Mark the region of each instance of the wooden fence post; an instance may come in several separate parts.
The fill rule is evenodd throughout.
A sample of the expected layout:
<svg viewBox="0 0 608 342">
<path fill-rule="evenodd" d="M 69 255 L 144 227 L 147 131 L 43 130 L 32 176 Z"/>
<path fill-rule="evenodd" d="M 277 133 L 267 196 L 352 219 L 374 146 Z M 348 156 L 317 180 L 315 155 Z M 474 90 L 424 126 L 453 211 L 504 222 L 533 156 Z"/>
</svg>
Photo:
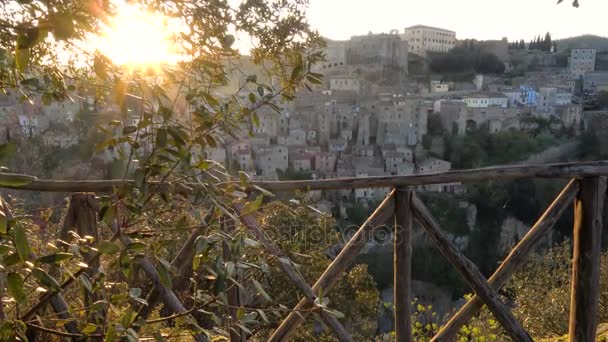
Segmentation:
<svg viewBox="0 0 608 342">
<path fill-rule="evenodd" d="M 491 277 L 488 279 L 488 283 L 496 290 L 502 288 L 516 271 L 524 264 L 528 256 L 552 228 L 577 195 L 580 188 L 577 180 L 571 180 L 527 233 L 511 251 Z M 483 302 L 476 294 L 450 319 L 432 339 L 431 342 L 448 341 L 454 341 L 461 327 L 467 323 L 483 306 Z"/>
<path fill-rule="evenodd" d="M 412 342 L 412 337 L 410 312 L 411 298 L 411 260 L 412 256 L 411 237 L 412 223 L 411 200 L 412 190 L 401 189 L 397 189 L 395 199 L 395 219 L 394 242 L 394 316 L 396 339 L 397 342 Z"/>
<path fill-rule="evenodd" d="M 573 256 L 571 300 L 570 307 L 569 338 L 570 342 L 590 342 L 595 341 L 597 324 L 597 317 L 599 294 L 599 278 L 600 268 L 602 219 L 606 189 L 606 177 L 582 178 L 580 195 L 576 198 L 574 208 Z"/>
<path fill-rule="evenodd" d="M 235 324 L 238 323 L 238 308 L 242 306 L 242 297 L 238 286 L 235 286 L 227 291 L 227 298 L 230 306 L 228 309 L 231 324 L 233 325 L 230 329 L 230 342 L 246 342 L 246 333 Z M 231 219 L 227 217 L 222 217 L 221 222 L 224 233 L 231 235 L 235 229 L 235 222 Z M 222 253 L 225 262 L 233 259 L 229 244 L 225 239 L 222 243 Z M 236 280 L 240 282 L 242 280 L 236 275 Z"/>
</svg>

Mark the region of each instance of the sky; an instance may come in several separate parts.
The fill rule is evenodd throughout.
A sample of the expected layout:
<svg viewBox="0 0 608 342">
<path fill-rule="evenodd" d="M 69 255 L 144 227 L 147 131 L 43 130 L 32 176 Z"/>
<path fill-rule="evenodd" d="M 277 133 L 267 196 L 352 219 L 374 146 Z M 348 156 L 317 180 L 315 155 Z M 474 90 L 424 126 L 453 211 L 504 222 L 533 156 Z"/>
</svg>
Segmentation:
<svg viewBox="0 0 608 342">
<path fill-rule="evenodd" d="M 556 5 L 557 0 L 310 0 L 310 6 L 307 12 L 310 24 L 324 36 L 331 39 L 347 39 L 353 35 L 362 35 L 371 32 L 375 33 L 388 32 L 393 29 L 398 29 L 401 33 L 405 27 L 420 24 L 448 29 L 456 32 L 456 37 L 460 39 L 473 38 L 481 40 L 500 39 L 507 36 L 511 41 L 522 39 L 529 41 L 536 35 L 551 32 L 553 39 L 565 38 L 585 34 L 608 36 L 608 0 L 579 0 L 580 8 L 571 7 L 572 0 L 565 0 L 561 5 Z"/>
</svg>

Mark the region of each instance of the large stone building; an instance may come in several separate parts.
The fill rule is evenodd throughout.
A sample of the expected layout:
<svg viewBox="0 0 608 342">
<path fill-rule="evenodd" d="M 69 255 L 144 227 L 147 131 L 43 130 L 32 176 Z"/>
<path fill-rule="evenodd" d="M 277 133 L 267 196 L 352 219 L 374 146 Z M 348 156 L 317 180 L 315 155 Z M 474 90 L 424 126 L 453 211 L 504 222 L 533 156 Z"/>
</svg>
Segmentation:
<svg viewBox="0 0 608 342">
<path fill-rule="evenodd" d="M 586 74 L 595 70 L 596 49 L 571 49 L 571 55 L 569 61 L 569 69 L 571 74 L 574 78 L 578 78 Z"/>
<path fill-rule="evenodd" d="M 395 67 L 400 67 L 407 72 L 408 58 L 408 53 L 409 49 L 407 40 L 402 40 L 397 31 L 391 31 L 391 33 L 372 34 L 371 32 L 367 35 L 351 37 L 346 54 L 348 64 L 356 65 L 359 64 L 377 64 Z"/>
<path fill-rule="evenodd" d="M 588 73 L 583 76 L 584 80 L 583 84 L 584 90 L 593 92 L 604 91 L 608 91 L 608 72 L 604 71 L 594 72 Z"/>
<path fill-rule="evenodd" d="M 402 37 L 404 40 L 408 41 L 409 51 L 421 56 L 426 56 L 426 52 L 446 52 L 450 50 L 455 46 L 456 38 L 456 34 L 454 31 L 421 25 L 417 25 L 406 28 Z"/>
</svg>

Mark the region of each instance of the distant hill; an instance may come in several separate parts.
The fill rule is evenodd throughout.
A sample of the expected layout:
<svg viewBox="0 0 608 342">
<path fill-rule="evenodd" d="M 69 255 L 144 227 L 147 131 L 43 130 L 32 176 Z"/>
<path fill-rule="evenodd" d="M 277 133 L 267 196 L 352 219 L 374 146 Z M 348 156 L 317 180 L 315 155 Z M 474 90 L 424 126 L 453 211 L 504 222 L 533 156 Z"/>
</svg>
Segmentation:
<svg viewBox="0 0 608 342">
<path fill-rule="evenodd" d="M 557 40 L 558 51 L 562 51 L 574 48 L 593 48 L 599 51 L 608 51 L 608 38 L 592 35 L 584 35 L 580 36 Z"/>
</svg>

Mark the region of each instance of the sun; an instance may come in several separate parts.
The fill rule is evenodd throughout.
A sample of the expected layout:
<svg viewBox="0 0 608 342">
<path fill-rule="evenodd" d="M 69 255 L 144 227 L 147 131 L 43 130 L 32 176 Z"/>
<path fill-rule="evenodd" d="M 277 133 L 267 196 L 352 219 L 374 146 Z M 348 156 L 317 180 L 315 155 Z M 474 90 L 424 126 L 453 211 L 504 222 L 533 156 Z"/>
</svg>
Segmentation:
<svg viewBox="0 0 608 342">
<path fill-rule="evenodd" d="M 160 14 L 152 13 L 138 6 L 131 4 L 124 4 L 119 7 L 116 15 L 108 20 L 97 41 L 95 48 L 118 65 L 124 66 L 132 69 L 147 68 L 156 68 L 164 64 L 172 64 L 177 62 L 180 57 L 179 50 L 174 41 L 175 35 L 179 33 L 176 24 L 169 18 Z"/>
</svg>

